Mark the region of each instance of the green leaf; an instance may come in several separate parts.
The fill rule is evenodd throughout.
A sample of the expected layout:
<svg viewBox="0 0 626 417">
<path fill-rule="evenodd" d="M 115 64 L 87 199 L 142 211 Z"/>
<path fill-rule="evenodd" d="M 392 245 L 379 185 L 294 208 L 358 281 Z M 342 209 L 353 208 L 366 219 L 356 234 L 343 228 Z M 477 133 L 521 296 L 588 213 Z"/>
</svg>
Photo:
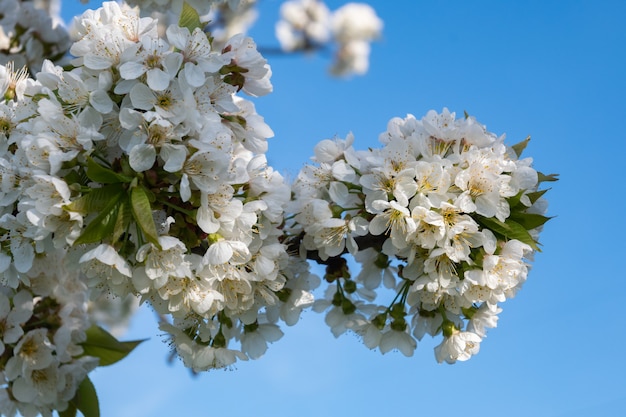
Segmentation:
<svg viewBox="0 0 626 417">
<path fill-rule="evenodd" d="M 520 156 L 521 157 L 523 151 L 527 146 L 531 138 L 529 135 L 528 137 L 522 141 L 512 146 L 512 148 L 515 152 L 519 159 Z"/>
<path fill-rule="evenodd" d="M 127 356 L 134 348 L 144 340 L 121 342 L 114 337 L 99 326 L 93 325 L 86 331 L 87 339 L 81 345 L 84 351 L 84 355 L 96 357 L 100 359 L 99 366 L 107 366 L 115 363 Z"/>
<path fill-rule="evenodd" d="M 120 238 L 126 231 L 131 222 L 132 218 L 132 213 L 130 205 L 128 199 L 123 199 L 120 203 L 118 214 L 115 223 L 112 238 L 112 242 L 117 242 Z"/>
<path fill-rule="evenodd" d="M 521 190 L 514 196 L 506 199 L 508 203 L 511 210 L 512 210 L 518 206 L 525 191 L 526 190 Z M 525 210 L 525 208 L 527 207 L 523 206 Z"/>
<path fill-rule="evenodd" d="M 191 34 L 197 28 L 202 29 L 204 26 L 200 20 L 200 17 L 196 10 L 192 7 L 186 2 L 183 2 L 183 5 L 181 13 L 178 24 L 179 27 L 183 27 L 188 29 Z"/>
<path fill-rule="evenodd" d="M 147 241 L 160 248 L 160 245 L 158 241 L 158 236 L 152 213 L 151 206 L 146 192 L 140 185 L 135 187 L 131 188 L 130 197 L 133 217 L 141 229 Z"/>
<path fill-rule="evenodd" d="M 63 178 L 63 180 L 69 185 L 75 184 L 77 183 L 81 185 L 86 185 L 86 183 L 79 173 L 75 170 L 70 170 Z"/>
<path fill-rule="evenodd" d="M 59 417 L 76 417 L 77 413 L 77 408 L 73 403 L 73 399 L 68 402 L 68 406 L 66 410 L 62 411 L 58 411 Z"/>
<path fill-rule="evenodd" d="M 113 234 L 121 205 L 121 199 L 126 196 L 121 193 L 114 196 L 96 217 L 92 219 L 74 243 L 75 244 L 95 243 L 102 241 L 105 237 L 109 237 Z"/>
<path fill-rule="evenodd" d="M 545 182 L 552 182 L 557 181 L 560 179 L 558 178 L 559 174 L 550 174 L 546 175 L 540 172 L 538 172 L 538 183 Z"/>
<path fill-rule="evenodd" d="M 82 413 L 84 417 L 100 417 L 99 403 L 95 388 L 90 379 L 86 377 L 79 386 L 75 396 L 70 402 L 70 406 L 68 410 L 72 407 L 74 408 L 74 416 L 76 413 L 76 408 Z"/>
<path fill-rule="evenodd" d="M 528 193 L 527 195 L 530 200 L 531 204 L 533 204 L 549 190 L 550 189 L 544 189 L 546 190 L 542 190 Z"/>
<path fill-rule="evenodd" d="M 118 199 L 121 195 L 125 194 L 125 190 L 118 184 L 110 184 L 100 188 L 95 188 L 86 194 L 64 207 L 68 211 L 78 212 L 84 214 L 94 213 L 102 211 L 111 200 Z"/>
<path fill-rule="evenodd" d="M 489 229 L 496 234 L 508 239 L 513 239 L 518 240 L 528 245 L 535 250 L 540 251 L 536 241 L 532 237 L 524 226 L 510 218 L 503 222 L 495 218 L 489 218 L 477 215 L 474 217 L 476 221 L 484 227 Z"/>
<path fill-rule="evenodd" d="M 510 219 L 518 223 L 523 226 L 526 230 L 530 230 L 538 227 L 544 224 L 553 217 L 547 217 L 539 214 L 533 213 L 529 213 L 517 212 L 511 214 Z"/>
<path fill-rule="evenodd" d="M 97 163 L 92 158 L 88 158 L 87 163 L 87 173 L 88 178 L 95 182 L 98 182 L 106 184 L 118 183 L 122 182 L 124 183 L 128 183 L 132 181 L 132 178 L 119 174 L 112 170 L 104 167 Z"/>
</svg>

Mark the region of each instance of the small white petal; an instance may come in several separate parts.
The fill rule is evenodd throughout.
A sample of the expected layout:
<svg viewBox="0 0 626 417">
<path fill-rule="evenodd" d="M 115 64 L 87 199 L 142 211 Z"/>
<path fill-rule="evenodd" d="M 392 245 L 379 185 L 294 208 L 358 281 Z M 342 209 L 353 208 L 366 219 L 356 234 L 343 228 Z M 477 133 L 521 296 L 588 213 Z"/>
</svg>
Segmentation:
<svg viewBox="0 0 626 417">
<path fill-rule="evenodd" d="M 151 168 L 154 164 L 156 157 L 156 150 L 153 145 L 146 144 L 142 144 L 133 147 L 129 154 L 129 163 L 132 168 L 137 172 L 142 172 L 147 170 Z"/>
</svg>

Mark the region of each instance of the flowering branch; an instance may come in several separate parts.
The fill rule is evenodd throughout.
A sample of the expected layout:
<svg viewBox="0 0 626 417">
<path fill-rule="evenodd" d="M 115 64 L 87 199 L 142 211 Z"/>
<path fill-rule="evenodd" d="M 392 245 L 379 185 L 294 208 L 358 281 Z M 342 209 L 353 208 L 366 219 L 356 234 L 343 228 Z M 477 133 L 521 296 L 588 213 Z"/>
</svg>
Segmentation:
<svg viewBox="0 0 626 417">
<path fill-rule="evenodd" d="M 141 341 L 120 342 L 99 326 L 98 308 L 104 294 L 152 305 L 173 350 L 193 372 L 229 367 L 238 360 L 257 359 L 284 334 L 278 324 L 295 325 L 305 307 L 324 313 L 335 337 L 349 330 L 361 336 L 366 347 L 385 353 L 395 349 L 410 357 L 425 334 L 442 338 L 434 353 L 439 363 L 466 360 L 477 353 L 488 328 L 496 327 L 501 303 L 514 296 L 525 282 L 542 227 L 549 219 L 541 183 L 557 178 L 537 172 L 522 154 L 529 140 L 510 146 L 469 115 L 459 118 L 448 110 L 428 112 L 424 118 L 393 118 L 380 136 L 380 149 L 355 150 L 353 137 L 321 141 L 315 148 L 314 163 L 305 166 L 291 185 L 265 161 L 271 130 L 245 95 L 259 97 L 272 92 L 271 70 L 252 39 L 239 34 L 219 42 L 204 30 L 205 22 L 194 8 L 184 3 L 177 24 L 169 25 L 160 36 L 157 19 L 141 17 L 138 9 L 110 2 L 77 18 L 71 61 L 65 68 L 45 59 L 35 78 L 12 64 L 0 65 L 0 226 L 0 414 L 49 415 L 56 409 L 63 416 L 98 416 L 97 395 L 87 375 L 97 366 L 107 366 L 127 356 Z M 370 41 L 382 26 L 369 9 L 353 5 L 333 15 L 334 37 L 348 45 Z M 322 281 L 309 271 L 309 259 L 325 265 L 325 297 L 314 301 L 313 292 Z M 289 2 L 286 13 L 324 14 L 318 1 Z M 348 269 L 348 255 L 361 265 L 356 275 Z M 306 45 L 314 36 L 307 24 L 302 30 Z M 346 63 L 337 66 L 337 72 L 361 67 Z"/>
</svg>

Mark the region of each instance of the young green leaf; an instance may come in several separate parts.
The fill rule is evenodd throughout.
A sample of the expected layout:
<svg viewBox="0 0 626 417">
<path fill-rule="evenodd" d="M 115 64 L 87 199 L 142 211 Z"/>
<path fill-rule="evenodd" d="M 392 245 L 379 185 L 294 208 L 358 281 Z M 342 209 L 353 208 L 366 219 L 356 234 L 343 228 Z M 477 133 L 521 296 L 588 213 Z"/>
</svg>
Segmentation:
<svg viewBox="0 0 626 417">
<path fill-rule="evenodd" d="M 559 174 L 547 174 L 547 175 L 540 172 L 538 172 L 538 183 L 545 182 L 551 182 L 558 181 L 559 177 L 558 179 Z"/>
<path fill-rule="evenodd" d="M 144 340 L 121 342 L 114 337 L 99 326 L 93 325 L 86 331 L 87 340 L 81 344 L 86 356 L 92 356 L 100 359 L 99 366 L 107 366 L 115 363 L 127 356 L 134 348 Z"/>
<path fill-rule="evenodd" d="M 489 218 L 477 215 L 476 214 L 475 220 L 484 227 L 488 228 L 497 235 L 503 236 L 508 239 L 513 239 L 518 240 L 528 245 L 535 250 L 540 251 L 536 241 L 532 237 L 524 226 L 509 218 L 504 223 L 496 218 Z"/>
<path fill-rule="evenodd" d="M 546 190 L 542 190 L 529 193 L 527 195 L 530 200 L 531 203 L 533 204 L 549 190 L 550 189 L 544 189 Z"/>
<path fill-rule="evenodd" d="M 530 213 L 516 212 L 511 214 L 510 219 L 522 225 L 526 230 L 530 230 L 538 227 L 546 223 L 552 217 L 548 217 L 534 213 Z"/>
<path fill-rule="evenodd" d="M 515 209 L 520 203 L 521 202 L 521 198 L 526 190 L 520 190 L 515 196 L 507 198 L 507 201 L 511 210 Z"/>
<path fill-rule="evenodd" d="M 68 401 L 68 407 L 63 411 L 58 411 L 59 417 L 76 417 L 77 413 L 77 409 L 75 405 L 73 404 L 73 400 Z"/>
<path fill-rule="evenodd" d="M 179 27 L 184 27 L 188 29 L 191 34 L 197 28 L 202 29 L 204 26 L 200 20 L 200 17 L 196 10 L 192 7 L 186 2 L 183 2 L 183 5 L 181 13 L 178 24 Z"/>
<path fill-rule="evenodd" d="M 125 194 L 125 190 L 118 184 L 110 184 L 100 188 L 95 188 L 86 194 L 64 207 L 68 211 L 78 212 L 84 214 L 94 213 L 102 211 L 111 200 L 116 199 Z"/>
<path fill-rule="evenodd" d="M 97 216 L 90 221 L 81 234 L 76 240 L 74 244 L 94 243 L 102 241 L 104 238 L 109 237 L 113 234 L 121 205 L 122 198 L 126 198 L 124 194 L 116 194 L 108 203 Z"/>
<path fill-rule="evenodd" d="M 104 167 L 97 163 L 91 158 L 87 158 L 87 173 L 88 178 L 95 182 L 106 184 L 118 183 L 122 182 L 124 183 L 128 183 L 132 181 L 132 178 L 119 174 L 112 170 Z"/>
<path fill-rule="evenodd" d="M 120 238 L 126 231 L 131 222 L 133 217 L 131 208 L 128 199 L 123 199 L 120 203 L 118 214 L 116 219 L 112 237 L 112 242 L 117 242 Z"/>
<path fill-rule="evenodd" d="M 136 186 L 131 188 L 130 195 L 131 204 L 133 217 L 143 233 L 146 240 L 158 247 L 160 247 L 158 240 L 158 236 L 152 213 L 151 206 L 146 192 L 141 186 Z"/>
<path fill-rule="evenodd" d="M 512 146 L 512 148 L 515 152 L 519 159 L 520 156 L 521 157 L 523 151 L 527 146 L 531 138 L 528 136 L 527 138 L 522 141 Z"/>
<path fill-rule="evenodd" d="M 74 416 L 76 412 L 76 409 L 80 411 L 84 417 L 100 417 L 99 403 L 95 388 L 90 379 L 86 377 L 79 386 L 75 396 L 70 402 L 70 406 L 74 409 Z"/>
</svg>

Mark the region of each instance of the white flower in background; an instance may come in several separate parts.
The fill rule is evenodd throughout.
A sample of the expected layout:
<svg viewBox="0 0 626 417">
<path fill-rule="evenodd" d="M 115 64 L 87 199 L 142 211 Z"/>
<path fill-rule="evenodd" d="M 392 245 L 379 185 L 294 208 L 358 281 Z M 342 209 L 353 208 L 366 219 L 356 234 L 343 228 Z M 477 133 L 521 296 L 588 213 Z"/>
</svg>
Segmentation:
<svg viewBox="0 0 626 417">
<path fill-rule="evenodd" d="M 334 12 L 331 18 L 331 28 L 333 36 L 338 44 L 338 49 L 335 55 L 335 61 L 331 68 L 331 72 L 336 75 L 363 74 L 367 71 L 369 66 L 370 42 L 380 37 L 383 25 L 382 21 L 376 14 L 372 7 L 363 3 L 348 3 Z"/>
<path fill-rule="evenodd" d="M 14 349 L 15 356 L 11 357 L 7 363 L 6 368 L 7 377 L 12 380 L 14 376 L 22 374 L 30 370 L 40 370 L 48 367 L 54 360 L 53 351 L 54 353 L 54 347 L 48 338 L 48 330 L 43 328 L 32 330 L 24 335 L 16 345 Z"/>
<path fill-rule="evenodd" d="M 293 0 L 283 2 L 280 9 L 281 19 L 276 25 L 276 36 L 284 50 L 291 51 L 303 49 L 304 50 L 319 47 L 328 41 L 330 37 L 330 12 L 324 2 L 319 0 Z"/>
<path fill-rule="evenodd" d="M 106 244 L 102 244 L 82 255 L 79 261 L 86 276 L 89 280 L 91 286 L 108 285 L 111 289 L 122 288 L 116 292 L 123 296 L 126 294 L 123 291 L 132 276 L 132 271 L 128 263 L 112 246 Z"/>
<path fill-rule="evenodd" d="M 60 60 L 70 47 L 70 40 L 66 29 L 61 23 L 58 13 L 58 8 L 53 7 L 44 11 L 36 1 L 25 1 L 21 2 L 9 1 L 4 1 L 0 10 L 0 59 L 0 63 L 14 62 L 19 66 L 27 66 L 32 74 L 37 73 L 41 68 L 44 59 Z"/>
<path fill-rule="evenodd" d="M 369 58 L 371 47 L 367 41 L 359 40 L 354 40 L 349 42 L 341 43 L 335 53 L 334 61 L 330 69 L 331 74 L 338 76 L 343 76 L 355 74 L 362 75 L 366 73 L 369 69 Z"/>
<path fill-rule="evenodd" d="M 0 354 L 4 353 L 5 348 L 5 344 L 14 344 L 21 338 L 24 332 L 21 326 L 32 316 L 33 308 L 33 299 L 30 293 L 22 290 L 13 296 L 11 301 L 5 294 L 0 293 L 0 327 L 2 330 L 2 340 L 0 340 Z M 14 304 L 11 308 L 11 302 Z"/>
<path fill-rule="evenodd" d="M 348 3 L 333 12 L 332 19 L 332 26 L 333 36 L 339 41 L 343 43 L 349 42 L 355 40 L 363 40 L 370 41 L 379 37 L 383 26 L 383 23 L 370 5 L 363 3 Z"/>
</svg>

